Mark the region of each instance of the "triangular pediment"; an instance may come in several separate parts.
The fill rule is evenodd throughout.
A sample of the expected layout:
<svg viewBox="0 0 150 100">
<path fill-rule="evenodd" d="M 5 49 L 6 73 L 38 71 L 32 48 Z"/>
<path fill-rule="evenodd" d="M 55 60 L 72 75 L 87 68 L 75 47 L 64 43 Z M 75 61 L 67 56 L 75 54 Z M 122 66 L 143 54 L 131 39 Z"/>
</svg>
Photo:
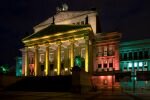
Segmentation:
<svg viewBox="0 0 150 100">
<path fill-rule="evenodd" d="M 34 27 L 41 27 L 39 26 L 49 25 L 53 23 L 53 18 L 54 16 L 55 22 L 55 23 L 69 19 L 74 18 L 79 16 L 88 14 L 93 13 L 95 13 L 95 11 L 63 11 L 65 12 L 60 12 L 44 21 L 36 26 Z"/>
</svg>

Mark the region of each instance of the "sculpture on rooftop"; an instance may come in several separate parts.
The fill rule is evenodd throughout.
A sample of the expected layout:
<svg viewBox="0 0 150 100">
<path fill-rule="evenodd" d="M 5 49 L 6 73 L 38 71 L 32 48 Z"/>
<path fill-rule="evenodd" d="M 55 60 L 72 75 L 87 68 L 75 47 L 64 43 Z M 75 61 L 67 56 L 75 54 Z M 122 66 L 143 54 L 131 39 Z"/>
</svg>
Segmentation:
<svg viewBox="0 0 150 100">
<path fill-rule="evenodd" d="M 63 2 L 62 7 L 56 7 L 56 11 L 59 12 L 64 11 L 68 11 L 68 6 L 65 2 L 64 4 Z"/>
</svg>

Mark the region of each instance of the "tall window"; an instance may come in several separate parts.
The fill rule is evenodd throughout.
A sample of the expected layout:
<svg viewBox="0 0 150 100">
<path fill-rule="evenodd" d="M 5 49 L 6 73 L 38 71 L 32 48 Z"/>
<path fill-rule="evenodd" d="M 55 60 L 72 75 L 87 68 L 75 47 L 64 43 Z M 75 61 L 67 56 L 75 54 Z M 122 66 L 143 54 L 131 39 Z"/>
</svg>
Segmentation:
<svg viewBox="0 0 150 100">
<path fill-rule="evenodd" d="M 143 62 L 139 62 L 139 71 L 142 71 L 143 69 Z"/>
<path fill-rule="evenodd" d="M 104 60 L 104 66 L 103 64 L 104 67 L 104 71 L 107 71 L 107 60 Z"/>
<path fill-rule="evenodd" d="M 64 60 L 64 51 L 61 51 L 61 62 L 65 61 Z"/>
<path fill-rule="evenodd" d="M 144 61 L 144 71 L 147 71 L 148 69 L 148 65 L 147 61 Z"/>
<path fill-rule="evenodd" d="M 124 60 L 127 60 L 127 53 L 124 53 Z"/>
<path fill-rule="evenodd" d="M 45 56 L 43 55 L 45 54 L 40 54 L 40 62 L 43 63 L 44 63 Z"/>
<path fill-rule="evenodd" d="M 132 67 L 132 63 L 130 61 L 128 64 L 128 67 Z"/>
<path fill-rule="evenodd" d="M 103 56 L 102 46 L 101 48 L 101 46 L 97 48 L 97 55 L 99 56 Z"/>
<path fill-rule="evenodd" d="M 50 53 L 49 56 L 49 61 L 52 62 L 54 61 L 54 53 Z"/>
<path fill-rule="evenodd" d="M 101 68 L 103 66 L 100 64 L 98 64 L 98 68 Z"/>
<path fill-rule="evenodd" d="M 137 60 L 138 59 L 137 54 L 137 52 L 134 52 L 134 60 Z"/>
<path fill-rule="evenodd" d="M 107 56 L 107 46 L 104 46 L 104 56 Z"/>
<path fill-rule="evenodd" d="M 144 51 L 144 58 L 146 59 L 150 58 L 148 56 L 148 51 Z"/>
<path fill-rule="evenodd" d="M 108 54 L 109 56 L 113 56 L 113 46 L 111 45 L 109 45 L 109 50 Z"/>
<path fill-rule="evenodd" d="M 112 69 L 113 65 L 113 59 L 109 59 L 109 67 L 111 67 Z"/>
<path fill-rule="evenodd" d="M 144 61 L 144 67 L 147 67 L 148 66 L 148 62 L 146 61 Z"/>
<path fill-rule="evenodd" d="M 128 71 L 127 67 L 127 63 L 124 63 L 123 66 L 123 71 Z"/>
<path fill-rule="evenodd" d="M 81 51 L 81 57 L 85 59 L 85 48 L 82 48 Z"/>
<path fill-rule="evenodd" d="M 134 64 L 134 67 L 137 67 L 138 63 L 136 61 Z"/>
<path fill-rule="evenodd" d="M 129 60 L 133 59 L 132 58 L 132 52 L 129 52 Z"/>
<path fill-rule="evenodd" d="M 143 62 L 139 62 L 139 67 L 142 67 L 143 66 Z"/>
<path fill-rule="evenodd" d="M 141 50 L 139 53 L 139 59 L 143 59 L 143 52 Z"/>
<path fill-rule="evenodd" d="M 132 63 L 130 61 L 128 64 L 129 71 L 132 71 Z"/>
</svg>

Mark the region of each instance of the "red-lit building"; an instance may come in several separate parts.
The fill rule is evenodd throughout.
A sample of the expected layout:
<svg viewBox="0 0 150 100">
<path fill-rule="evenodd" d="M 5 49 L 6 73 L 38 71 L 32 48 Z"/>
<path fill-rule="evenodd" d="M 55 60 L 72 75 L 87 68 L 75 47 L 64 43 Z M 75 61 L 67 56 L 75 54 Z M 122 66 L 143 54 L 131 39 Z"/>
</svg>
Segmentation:
<svg viewBox="0 0 150 100">
<path fill-rule="evenodd" d="M 105 33 L 97 34 L 97 36 L 95 38 L 95 44 L 93 45 L 94 47 L 95 52 L 94 55 L 94 72 L 96 76 L 92 77 L 95 78 L 96 84 L 98 87 L 99 88 L 112 88 L 112 86 L 117 87 L 118 85 L 119 84 L 115 82 L 115 76 L 113 75 L 115 71 L 115 70 L 119 70 L 119 43 L 121 36 L 121 34 L 117 32 L 113 32 L 109 33 Z"/>
</svg>

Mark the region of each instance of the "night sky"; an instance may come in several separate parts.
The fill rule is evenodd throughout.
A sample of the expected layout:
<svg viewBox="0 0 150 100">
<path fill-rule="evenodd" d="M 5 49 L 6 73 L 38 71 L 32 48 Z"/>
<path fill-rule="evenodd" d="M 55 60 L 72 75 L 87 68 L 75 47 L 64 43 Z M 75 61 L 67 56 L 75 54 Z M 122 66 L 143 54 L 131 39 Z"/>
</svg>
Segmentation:
<svg viewBox="0 0 150 100">
<path fill-rule="evenodd" d="M 69 8 L 69 10 L 88 10 L 92 8 L 96 8 L 99 13 L 100 18 L 101 22 L 101 28 L 103 32 L 108 32 L 117 31 L 123 33 L 123 36 L 122 41 L 126 41 L 133 40 L 150 38 L 150 9 L 149 4 L 150 4 L 149 0 L 1 0 L 0 3 L 0 41 L 1 45 L 0 54 L 0 65 L 5 64 L 9 64 L 10 66 L 15 65 L 15 59 L 17 56 L 21 56 L 19 49 L 23 47 L 23 44 L 21 43 L 21 39 L 26 36 L 32 33 L 33 31 L 32 27 L 38 24 L 51 16 L 56 13 L 56 8 L 57 6 L 61 6 L 62 2 L 64 2 L 68 4 Z"/>
</svg>

